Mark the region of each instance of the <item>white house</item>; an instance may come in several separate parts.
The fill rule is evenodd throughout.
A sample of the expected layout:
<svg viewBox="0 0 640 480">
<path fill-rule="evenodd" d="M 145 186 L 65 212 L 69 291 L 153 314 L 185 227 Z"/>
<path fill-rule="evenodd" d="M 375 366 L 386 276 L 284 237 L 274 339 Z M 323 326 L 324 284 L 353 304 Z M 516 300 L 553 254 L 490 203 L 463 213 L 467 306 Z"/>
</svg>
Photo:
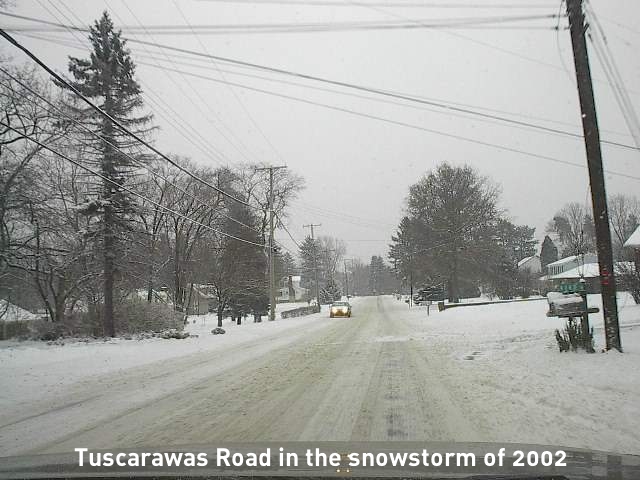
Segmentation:
<svg viewBox="0 0 640 480">
<path fill-rule="evenodd" d="M 521 271 L 527 270 L 528 271 L 535 274 L 540 273 L 542 269 L 541 266 L 541 261 L 539 255 L 534 255 L 525 258 L 519 261 L 517 265 L 518 270 Z"/>
<path fill-rule="evenodd" d="M 575 255 L 563 258 L 551 263 L 546 266 L 546 275 L 548 278 L 562 274 L 567 271 L 581 267 L 587 264 L 598 263 L 597 254 L 588 253 L 583 255 Z"/>
<path fill-rule="evenodd" d="M 635 272 L 640 271 L 640 225 L 631 235 L 626 241 L 623 245 L 624 247 L 633 248 L 634 250 L 634 260 Z"/>
<path fill-rule="evenodd" d="M 292 275 L 283 277 L 280 281 L 277 299 L 277 302 L 294 302 L 303 300 L 308 295 L 308 289 L 301 287 L 301 276 L 290 276 Z"/>
<path fill-rule="evenodd" d="M 630 247 L 636 249 L 640 249 L 640 225 L 631 235 L 626 241 L 624 244 L 624 247 Z"/>
</svg>

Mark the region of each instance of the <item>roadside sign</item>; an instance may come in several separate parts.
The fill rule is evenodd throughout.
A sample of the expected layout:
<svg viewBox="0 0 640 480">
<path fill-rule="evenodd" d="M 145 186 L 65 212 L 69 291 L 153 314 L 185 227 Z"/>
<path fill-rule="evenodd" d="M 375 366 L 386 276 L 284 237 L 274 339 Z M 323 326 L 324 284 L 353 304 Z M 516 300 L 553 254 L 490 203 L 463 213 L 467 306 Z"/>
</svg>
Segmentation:
<svg viewBox="0 0 640 480">
<path fill-rule="evenodd" d="M 575 283 L 571 283 L 561 284 L 560 287 L 560 291 L 563 293 L 577 293 L 584 292 L 585 290 L 585 283 L 583 282 L 577 282 Z"/>
</svg>

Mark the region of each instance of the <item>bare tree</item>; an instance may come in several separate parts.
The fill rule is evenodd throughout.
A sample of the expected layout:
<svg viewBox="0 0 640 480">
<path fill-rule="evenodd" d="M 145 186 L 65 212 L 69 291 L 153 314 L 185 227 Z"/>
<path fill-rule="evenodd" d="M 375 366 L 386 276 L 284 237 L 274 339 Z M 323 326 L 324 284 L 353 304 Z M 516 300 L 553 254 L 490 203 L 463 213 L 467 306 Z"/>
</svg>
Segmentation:
<svg viewBox="0 0 640 480">
<path fill-rule="evenodd" d="M 320 275 L 320 280 L 321 284 L 324 284 L 331 279 L 335 279 L 342 260 L 347 251 L 346 244 L 343 240 L 328 236 L 319 236 L 317 240 L 318 242 L 318 264 Z"/>
<path fill-rule="evenodd" d="M 215 191 L 192 178 L 173 171 L 171 184 L 179 185 L 179 190 L 168 185 L 164 200 L 169 207 L 181 215 L 168 214 L 165 233 L 171 247 L 173 272 L 173 287 L 174 305 L 177 309 L 181 309 L 184 303 L 188 281 L 188 276 L 192 274 L 191 262 L 194 251 L 199 242 L 203 240 L 208 232 L 207 226 L 220 228 L 224 220 L 222 208 L 225 197 L 219 191 Z M 182 158 L 177 160 L 185 167 L 209 183 L 215 184 L 222 190 L 229 187 L 232 177 L 227 170 L 215 171 L 209 168 L 198 168 L 189 160 Z"/>
<path fill-rule="evenodd" d="M 0 210 L 0 282 L 8 273 L 11 265 L 17 265 L 19 257 L 24 253 L 24 247 L 34 239 L 34 231 L 29 227 L 30 204 L 38 192 L 38 176 L 34 165 L 41 156 L 42 148 L 28 139 L 32 139 L 45 144 L 53 142 L 65 133 L 56 122 L 52 108 L 39 98 L 51 99 L 52 95 L 47 85 L 38 78 L 32 69 L 6 66 L 7 73 L 0 73 L 0 105 L 4 113 L 0 121 Z"/>
<path fill-rule="evenodd" d="M 638 226 L 640 221 L 640 202 L 637 197 L 629 195 L 620 194 L 612 196 L 609 200 L 609 213 L 614 251 L 615 258 L 619 260 L 632 260 L 633 256 L 631 252 L 625 252 L 623 248 L 624 243 Z"/>
<path fill-rule="evenodd" d="M 206 263 L 208 267 L 208 282 L 213 291 L 217 301 L 218 326 L 222 326 L 223 315 L 228 308 L 235 317 L 251 312 L 258 314 L 262 311 L 266 311 L 268 300 L 266 293 L 266 280 L 264 274 L 266 263 L 266 258 L 260 242 L 260 235 L 257 227 L 257 217 L 245 206 L 232 200 L 227 202 L 228 215 L 223 229 L 234 237 L 224 236 L 218 236 L 211 241 L 209 247 L 210 257 Z"/>
<path fill-rule="evenodd" d="M 268 235 L 269 219 L 269 173 L 263 170 L 256 170 L 256 165 L 243 164 L 233 172 L 238 179 L 245 200 L 256 207 L 260 211 L 259 226 L 262 236 L 261 240 L 264 244 Z M 293 201 L 304 188 L 305 182 L 302 177 L 287 169 L 274 171 L 274 210 L 277 217 L 283 222 L 287 217 L 287 209 Z"/>
<path fill-rule="evenodd" d="M 556 235 L 561 247 L 562 256 L 579 255 L 595 251 L 595 230 L 592 216 L 589 212 L 589 208 L 582 204 L 575 202 L 566 204 L 561 210 L 559 210 L 547 227 L 547 231 Z"/>
</svg>

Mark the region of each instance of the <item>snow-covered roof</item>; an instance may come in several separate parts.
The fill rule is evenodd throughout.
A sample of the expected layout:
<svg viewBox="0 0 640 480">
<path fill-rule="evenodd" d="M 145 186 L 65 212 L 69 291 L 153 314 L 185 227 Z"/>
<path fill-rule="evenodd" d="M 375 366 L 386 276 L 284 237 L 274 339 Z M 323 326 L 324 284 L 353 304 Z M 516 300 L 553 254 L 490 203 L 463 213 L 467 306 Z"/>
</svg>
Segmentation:
<svg viewBox="0 0 640 480">
<path fill-rule="evenodd" d="M 547 264 L 547 267 L 559 266 L 564 264 L 577 261 L 582 262 L 584 259 L 585 263 L 593 263 L 593 260 L 597 260 L 597 256 L 594 254 L 588 253 L 583 255 L 577 256 L 579 255 L 574 255 L 562 258 L 554 262 Z"/>
<path fill-rule="evenodd" d="M 538 257 L 536 256 L 538 255 L 534 255 L 532 256 L 526 257 L 521 260 L 517 263 L 517 266 L 520 267 L 531 260 Z"/>
<path fill-rule="evenodd" d="M 545 278 L 549 280 L 558 279 L 575 279 L 583 277 L 586 278 L 594 278 L 599 276 L 599 263 L 585 263 L 585 264 L 554 275 L 549 275 Z"/>
<path fill-rule="evenodd" d="M 624 244 L 625 247 L 629 247 L 640 248 L 640 225 L 631 235 L 626 241 Z"/>
<path fill-rule="evenodd" d="M 16 305 L 9 303 L 5 300 L 0 300 L 0 312 L 4 312 L 4 314 L 1 319 L 1 320 L 9 322 L 12 321 L 29 321 L 38 319 L 38 315 L 24 309 Z"/>
<path fill-rule="evenodd" d="M 564 279 L 578 279 L 582 277 L 587 278 L 594 278 L 599 277 L 599 263 L 585 263 L 585 264 L 555 275 L 548 275 L 542 278 L 545 280 Z M 616 269 L 624 266 L 628 267 L 633 262 L 617 262 L 615 265 Z"/>
<path fill-rule="evenodd" d="M 547 267 L 554 266 L 556 266 L 575 261 L 578 259 L 578 255 L 572 255 L 574 256 L 565 257 L 554 262 L 547 264 Z"/>
</svg>

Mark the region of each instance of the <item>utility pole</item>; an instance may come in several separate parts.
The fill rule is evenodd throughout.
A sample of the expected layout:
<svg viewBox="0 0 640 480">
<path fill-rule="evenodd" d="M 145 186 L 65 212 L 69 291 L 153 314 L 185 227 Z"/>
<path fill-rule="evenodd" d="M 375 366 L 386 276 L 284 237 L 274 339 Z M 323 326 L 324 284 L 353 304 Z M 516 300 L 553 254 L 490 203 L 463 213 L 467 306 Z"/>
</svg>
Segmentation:
<svg viewBox="0 0 640 480">
<path fill-rule="evenodd" d="M 349 300 L 349 283 L 347 266 L 347 262 L 351 262 L 353 268 L 353 263 L 354 259 L 352 258 L 347 258 L 349 259 L 344 259 L 344 264 L 345 284 L 345 295 Z"/>
<path fill-rule="evenodd" d="M 319 292 L 318 272 L 317 259 L 317 247 L 315 243 L 314 231 L 314 227 L 320 227 L 322 224 L 310 224 L 306 225 L 303 225 L 303 228 L 310 228 L 311 236 L 312 242 L 313 240 L 314 249 L 313 253 L 314 265 L 315 291 L 318 308 L 321 308 Z"/>
<path fill-rule="evenodd" d="M 274 170 L 284 169 L 288 167 L 285 166 L 271 166 L 267 167 L 257 168 L 256 171 L 260 171 L 269 170 L 269 245 L 268 252 L 269 274 L 269 294 L 270 302 L 269 321 L 275 321 L 276 297 L 275 265 L 274 236 L 274 205 L 275 201 L 274 192 Z"/>
<path fill-rule="evenodd" d="M 347 263 L 347 259 L 344 259 L 344 265 L 345 285 L 345 296 L 347 297 L 347 301 L 349 298 L 349 285 L 348 280 Z"/>
<path fill-rule="evenodd" d="M 601 153 L 599 131 L 588 54 L 585 34 L 586 28 L 583 7 L 583 0 L 566 0 L 567 12 L 569 19 L 571 37 L 582 118 L 591 191 L 600 277 L 600 284 L 602 297 L 605 328 L 606 347 L 607 351 L 613 348 L 622 351 L 619 328 L 613 260 L 607 203 Z"/>
</svg>

